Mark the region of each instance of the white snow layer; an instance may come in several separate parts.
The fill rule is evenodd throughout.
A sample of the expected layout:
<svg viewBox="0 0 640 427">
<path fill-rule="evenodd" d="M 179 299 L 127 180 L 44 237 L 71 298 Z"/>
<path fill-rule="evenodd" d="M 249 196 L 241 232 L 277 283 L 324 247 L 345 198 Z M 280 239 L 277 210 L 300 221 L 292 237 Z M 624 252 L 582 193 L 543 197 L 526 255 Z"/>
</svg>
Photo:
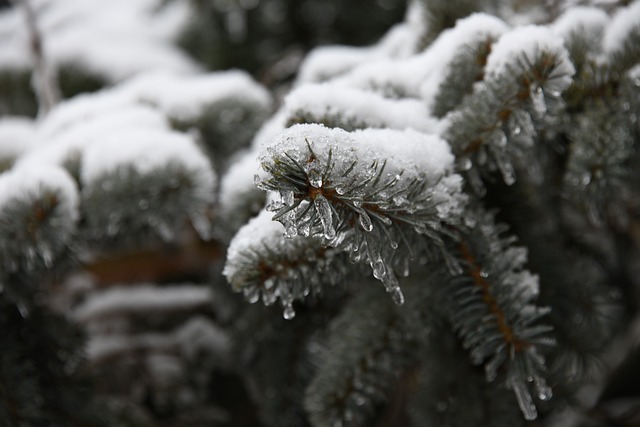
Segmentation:
<svg viewBox="0 0 640 427">
<path fill-rule="evenodd" d="M 91 295 L 87 300 L 74 311 L 73 317 L 80 322 L 84 322 L 107 316 L 119 316 L 134 313 L 144 313 L 186 310 L 190 310 L 196 307 L 211 304 L 212 296 L 210 289 L 206 287 L 190 285 L 183 285 L 167 287 L 161 287 L 150 285 L 138 285 L 134 287 L 125 286 L 112 288 L 102 292 Z"/>
<path fill-rule="evenodd" d="M 486 71 L 488 75 L 498 76 L 508 71 L 508 67 L 513 64 L 519 58 L 524 57 L 533 63 L 540 52 L 547 52 L 553 54 L 558 55 L 561 63 L 570 64 L 563 44 L 563 40 L 556 35 L 552 30 L 546 27 L 530 25 L 517 28 L 505 34 L 494 44 L 491 52 L 487 60 Z"/>
<path fill-rule="evenodd" d="M 377 44 L 366 47 L 357 47 L 337 45 L 319 47 L 312 50 L 305 58 L 300 67 L 296 81 L 297 86 L 304 83 L 322 82 L 343 74 L 360 65 L 376 59 L 405 57 L 412 54 L 417 42 L 415 32 L 406 24 L 400 24 L 391 28 L 387 33 Z"/>
<path fill-rule="evenodd" d="M 36 145 L 36 130 L 35 123 L 31 119 L 23 117 L 6 117 L 0 117 L 0 159 L 16 159 L 28 151 Z"/>
<path fill-rule="evenodd" d="M 428 132 L 435 132 L 437 128 L 437 120 L 431 116 L 423 102 L 415 99 L 390 100 L 374 92 L 353 88 L 344 87 L 335 84 L 325 83 L 303 85 L 289 94 L 285 100 L 285 106 L 289 117 L 296 117 L 298 112 L 309 114 L 319 119 L 327 115 L 339 115 L 343 121 L 361 122 L 373 128 L 412 129 Z"/>
<path fill-rule="evenodd" d="M 50 62 L 57 66 L 66 65 L 78 66 L 111 82 L 120 81 L 141 71 L 160 68 L 183 72 L 194 72 L 199 68 L 193 61 L 170 42 L 187 23 L 188 15 L 183 7 L 163 7 L 160 0 L 129 1 L 125 0 L 114 0 L 107 2 L 96 0 L 71 0 L 61 1 L 47 0 L 38 2 L 35 6 L 39 28 L 42 33 L 45 54 Z M 0 22 L 7 31 L 0 32 L 0 69 L 27 70 L 31 63 L 28 34 L 21 8 L 15 7 L 0 13 Z"/>
<path fill-rule="evenodd" d="M 64 169 L 54 166 L 42 165 L 38 168 L 16 167 L 0 175 L 0 209 L 13 200 L 18 200 L 26 196 L 35 196 L 40 194 L 45 189 L 56 192 L 58 199 L 57 209 L 62 217 L 72 222 L 76 220 L 78 216 L 78 191 L 75 183 L 68 173 Z"/>
<path fill-rule="evenodd" d="M 336 82 L 349 86 L 381 92 L 387 96 L 396 94 L 388 93 L 390 88 L 401 96 L 421 94 L 423 98 L 429 99 L 437 92 L 447 66 L 462 45 L 475 41 L 478 37 L 495 38 L 507 31 L 507 25 L 499 19 L 486 14 L 478 13 L 458 21 L 455 27 L 442 32 L 436 40 L 423 52 L 405 59 L 385 59 L 369 61 L 337 79 Z"/>
<path fill-rule="evenodd" d="M 191 137 L 185 134 L 152 129 L 134 129 L 108 135 L 86 148 L 83 153 L 81 179 L 86 184 L 101 180 L 105 174 L 113 173 L 122 167 L 131 167 L 141 174 L 146 174 L 157 168 L 161 168 L 173 163 L 179 164 L 191 171 L 198 180 L 196 187 L 204 193 L 213 192 L 215 185 L 215 178 L 208 159 L 197 146 Z"/>
<path fill-rule="evenodd" d="M 257 193 L 262 191 L 255 186 L 254 177 L 259 169 L 258 154 L 255 150 L 251 150 L 243 155 L 240 159 L 233 163 L 221 180 L 218 202 L 223 215 L 232 215 L 238 206 L 242 206 L 247 193 Z"/>
<path fill-rule="evenodd" d="M 272 221 L 273 213 L 263 209 L 258 216 L 253 218 L 239 230 L 233 238 L 227 250 L 227 259 L 223 273 L 230 283 L 236 275 L 242 272 L 241 268 L 245 265 L 241 260 L 246 254 L 255 251 L 263 251 L 265 243 L 272 242 L 268 247 L 274 247 L 276 243 L 284 239 L 284 227 L 280 222 Z"/>
<path fill-rule="evenodd" d="M 621 49 L 623 44 L 632 32 L 640 32 L 640 0 L 637 0 L 628 6 L 618 9 L 607 28 L 603 42 L 604 51 L 610 54 Z"/>
<path fill-rule="evenodd" d="M 564 13 L 552 24 L 551 28 L 556 34 L 564 39 L 570 38 L 573 33 L 585 33 L 589 38 L 594 32 L 602 34 L 609 21 L 609 16 L 601 9 L 593 7 L 576 6 L 569 9 Z"/>
<path fill-rule="evenodd" d="M 208 106 L 226 99 L 243 101 L 256 104 L 266 110 L 271 106 L 272 101 L 271 96 L 267 90 L 252 79 L 250 75 L 244 71 L 238 70 L 232 70 L 199 75 L 183 76 L 175 73 L 157 72 L 146 73 L 135 78 L 125 84 L 120 88 L 124 96 L 136 101 L 149 103 L 156 106 L 171 117 L 180 120 L 192 120 L 202 115 Z"/>
</svg>

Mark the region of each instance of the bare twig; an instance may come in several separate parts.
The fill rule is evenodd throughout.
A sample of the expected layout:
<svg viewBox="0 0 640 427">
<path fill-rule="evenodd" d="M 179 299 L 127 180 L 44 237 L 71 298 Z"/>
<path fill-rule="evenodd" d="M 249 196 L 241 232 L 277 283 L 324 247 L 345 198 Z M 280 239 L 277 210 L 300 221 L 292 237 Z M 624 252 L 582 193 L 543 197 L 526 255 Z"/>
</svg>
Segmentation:
<svg viewBox="0 0 640 427">
<path fill-rule="evenodd" d="M 44 116 L 54 107 L 61 97 L 57 79 L 56 71 L 47 63 L 44 52 L 42 35 L 38 28 L 35 14 L 30 0 L 13 0 L 14 4 L 19 5 L 23 9 L 26 23 L 29 34 L 29 44 L 34 63 L 32 79 L 32 85 L 38 101 L 39 109 L 39 115 Z"/>
</svg>

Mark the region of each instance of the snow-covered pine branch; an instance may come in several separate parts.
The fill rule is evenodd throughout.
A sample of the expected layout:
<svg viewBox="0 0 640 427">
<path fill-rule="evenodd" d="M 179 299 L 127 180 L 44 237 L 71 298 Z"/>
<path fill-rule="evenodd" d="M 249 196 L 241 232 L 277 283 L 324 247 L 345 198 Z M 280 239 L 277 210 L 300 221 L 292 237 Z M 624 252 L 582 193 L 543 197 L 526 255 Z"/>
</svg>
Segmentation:
<svg viewBox="0 0 640 427">
<path fill-rule="evenodd" d="M 393 267 L 393 259 L 396 249 L 402 247 L 405 254 L 412 253 L 405 234 L 417 233 L 425 236 L 436 247 L 443 248 L 442 236 L 449 233 L 445 226 L 458 224 L 466 198 L 461 191 L 461 177 L 452 172 L 453 158 L 446 142 L 436 137 L 410 130 L 402 131 L 368 129 L 351 133 L 338 129 L 329 129 L 319 125 L 295 125 L 279 135 L 274 143 L 263 152 L 261 159 L 262 172 L 258 176 L 258 186 L 275 194 L 275 198 L 268 208 L 276 213 L 274 217 L 283 224 L 288 238 L 298 235 L 321 237 L 328 246 L 340 246 L 350 253 L 355 260 L 369 263 L 376 278 L 382 281 L 397 303 L 404 301 Z"/>
</svg>

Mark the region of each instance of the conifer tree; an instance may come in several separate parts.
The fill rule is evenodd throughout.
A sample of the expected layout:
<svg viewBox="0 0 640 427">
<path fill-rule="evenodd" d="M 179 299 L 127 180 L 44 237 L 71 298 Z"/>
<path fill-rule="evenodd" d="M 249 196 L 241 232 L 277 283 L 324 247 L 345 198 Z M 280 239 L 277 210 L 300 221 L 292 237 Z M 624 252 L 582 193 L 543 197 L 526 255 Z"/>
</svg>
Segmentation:
<svg viewBox="0 0 640 427">
<path fill-rule="evenodd" d="M 0 32 L 0 360 L 0 425 L 14 426 L 452 426 L 604 426 L 637 424 L 634 372 L 640 262 L 640 121 L 640 2 L 560 2 L 544 7 L 528 2 L 410 0 L 405 18 L 370 46 L 323 45 L 308 52 L 291 81 L 271 79 L 267 89 L 245 70 L 202 70 L 227 64 L 222 44 L 260 51 L 248 22 L 263 31 L 274 18 L 274 2 L 228 1 L 206 5 L 184 1 L 114 2 L 104 8 L 123 22 L 117 33 L 81 1 L 60 4 L 22 1 L 33 9 L 29 28 L 17 6 L 0 12 L 0 21 L 16 32 Z M 46 106 L 40 88 L 58 84 L 63 101 Z M 334 2 L 310 2 L 305 12 L 336 13 Z M 30 60 L 24 48 L 37 34 L 42 44 Z M 36 63 L 53 73 L 40 81 Z M 119 40 L 131 41 L 127 49 L 113 51 Z M 238 63 L 255 67 L 260 58 Z"/>
</svg>

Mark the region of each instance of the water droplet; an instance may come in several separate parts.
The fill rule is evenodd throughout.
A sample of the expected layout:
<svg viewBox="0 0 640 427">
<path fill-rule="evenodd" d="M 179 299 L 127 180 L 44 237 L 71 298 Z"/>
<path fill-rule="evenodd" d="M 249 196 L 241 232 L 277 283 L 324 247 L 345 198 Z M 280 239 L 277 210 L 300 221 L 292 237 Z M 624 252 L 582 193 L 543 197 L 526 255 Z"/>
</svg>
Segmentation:
<svg viewBox="0 0 640 427">
<path fill-rule="evenodd" d="M 369 215 L 365 213 L 367 212 L 361 211 L 359 215 L 359 221 L 361 226 L 365 231 L 370 232 L 373 230 L 373 225 Z"/>
<path fill-rule="evenodd" d="M 138 205 L 141 210 L 145 210 L 149 208 L 149 201 L 146 199 L 141 199 L 140 201 L 139 199 Z"/>
<path fill-rule="evenodd" d="M 284 319 L 289 320 L 293 319 L 295 316 L 295 311 L 290 303 L 289 305 L 285 306 L 283 313 L 283 315 Z"/>
<path fill-rule="evenodd" d="M 336 232 L 333 223 L 332 213 L 332 209 L 327 199 L 322 195 L 317 195 L 314 200 L 314 204 L 323 226 L 325 239 L 330 240 L 336 237 Z"/>
</svg>

